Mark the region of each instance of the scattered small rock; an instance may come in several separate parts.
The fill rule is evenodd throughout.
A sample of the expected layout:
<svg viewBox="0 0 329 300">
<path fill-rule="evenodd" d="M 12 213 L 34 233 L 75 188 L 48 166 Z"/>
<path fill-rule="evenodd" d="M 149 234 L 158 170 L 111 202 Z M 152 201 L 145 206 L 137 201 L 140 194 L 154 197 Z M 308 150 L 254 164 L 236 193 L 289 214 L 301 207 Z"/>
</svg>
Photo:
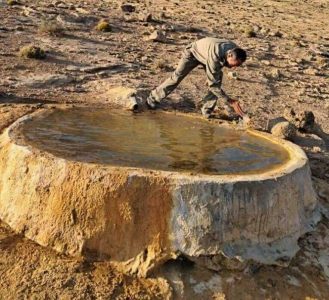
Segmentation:
<svg viewBox="0 0 329 300">
<path fill-rule="evenodd" d="M 151 59 L 147 56 L 143 56 L 142 58 L 141 56 L 141 62 L 146 63 L 144 62 L 149 62 L 150 60 Z"/>
<path fill-rule="evenodd" d="M 107 90 L 105 94 L 100 97 L 105 97 L 118 104 L 124 107 L 129 110 L 136 111 L 141 104 L 140 98 L 138 95 L 138 91 L 135 89 L 122 86 L 118 86 L 114 87 L 111 87 Z"/>
<path fill-rule="evenodd" d="M 113 64 L 107 64 L 97 65 L 89 67 L 85 67 L 78 69 L 82 72 L 87 73 L 98 73 L 104 71 L 110 71 L 118 70 L 125 67 L 125 65 L 120 63 L 119 64 L 115 64 L 111 63 Z"/>
<path fill-rule="evenodd" d="M 268 66 L 271 65 L 271 62 L 267 60 L 262 60 L 261 63 Z"/>
<path fill-rule="evenodd" d="M 72 72 L 79 71 L 80 71 L 81 68 L 77 66 L 73 65 L 68 65 L 65 69 L 68 71 L 74 71 Z"/>
<path fill-rule="evenodd" d="M 121 9 L 123 12 L 127 12 L 130 13 L 135 12 L 136 9 L 134 8 L 136 7 L 130 4 L 123 4 L 122 6 L 121 4 Z"/>
<path fill-rule="evenodd" d="M 297 128 L 300 132 L 304 133 L 313 134 L 317 136 L 323 140 L 327 148 L 328 147 L 329 149 L 329 134 L 325 133 L 320 124 L 316 123 L 315 118 L 315 117 L 312 111 L 301 111 L 296 113 L 293 109 L 285 109 L 284 113 L 284 117 Z"/>
<path fill-rule="evenodd" d="M 287 121 L 283 122 L 280 122 L 275 125 L 271 128 L 271 133 L 275 136 L 286 139 L 290 140 L 294 138 L 296 135 L 297 129 L 294 125 Z"/>
<path fill-rule="evenodd" d="M 310 50 L 314 52 L 315 54 L 325 57 L 329 58 L 329 51 L 323 50 L 318 48 L 320 47 L 316 45 L 314 45 L 310 47 Z"/>
<path fill-rule="evenodd" d="M 60 3 L 56 6 L 59 8 L 64 9 L 68 9 L 69 7 L 69 6 L 62 2 L 63 3 Z"/>
<path fill-rule="evenodd" d="M 31 88 L 35 88 L 46 89 L 53 87 L 58 87 L 66 85 L 70 83 L 74 82 L 74 78 L 65 75 L 59 74 L 44 74 L 40 75 L 30 76 L 29 78 L 25 78 L 16 85 L 19 86 L 27 86 Z"/>
<path fill-rule="evenodd" d="M 176 25 L 170 24 L 164 24 L 162 25 L 161 26 L 161 30 L 165 31 L 166 32 L 170 31 L 171 32 L 183 31 L 183 26 Z"/>
<path fill-rule="evenodd" d="M 252 27 L 254 32 L 256 32 L 256 33 L 261 31 L 261 27 L 257 25 L 255 25 Z"/>
<path fill-rule="evenodd" d="M 97 17 L 93 16 L 80 16 L 79 14 L 75 13 L 70 13 L 72 14 L 58 15 L 56 18 L 57 21 L 62 24 L 66 26 L 71 26 L 69 27 L 81 26 L 81 24 L 92 24 L 99 19 Z"/>
<path fill-rule="evenodd" d="M 276 32 L 272 32 L 271 31 L 270 36 L 278 37 L 279 38 L 283 37 L 283 33 L 282 33 L 279 31 L 274 31 Z"/>
<path fill-rule="evenodd" d="M 307 75 L 317 75 L 318 73 L 318 71 L 316 69 L 312 68 L 308 68 L 304 70 L 303 73 Z"/>
<path fill-rule="evenodd" d="M 260 31 L 261 34 L 267 35 L 270 31 L 270 29 L 266 28 L 262 28 Z"/>
<path fill-rule="evenodd" d="M 167 39 L 164 32 L 157 30 L 156 30 L 147 37 L 144 39 L 147 41 L 160 42 L 164 43 L 167 42 Z"/>
<path fill-rule="evenodd" d="M 257 35 L 253 28 L 254 27 L 248 26 L 243 29 L 243 30 L 246 37 L 256 37 Z"/>
<path fill-rule="evenodd" d="M 151 13 L 147 13 L 149 14 L 144 15 L 143 21 L 148 22 L 152 22 L 153 21 L 153 17 Z"/>
<path fill-rule="evenodd" d="M 320 147 L 318 146 L 313 146 L 312 148 L 312 152 L 316 153 L 320 153 L 322 151 Z"/>
<path fill-rule="evenodd" d="M 232 79 L 238 80 L 239 79 L 238 76 L 237 72 L 228 72 L 228 77 Z"/>
<path fill-rule="evenodd" d="M 163 12 L 160 12 L 159 17 L 161 19 L 166 19 L 167 17 L 165 13 L 166 12 L 161 11 Z"/>
</svg>

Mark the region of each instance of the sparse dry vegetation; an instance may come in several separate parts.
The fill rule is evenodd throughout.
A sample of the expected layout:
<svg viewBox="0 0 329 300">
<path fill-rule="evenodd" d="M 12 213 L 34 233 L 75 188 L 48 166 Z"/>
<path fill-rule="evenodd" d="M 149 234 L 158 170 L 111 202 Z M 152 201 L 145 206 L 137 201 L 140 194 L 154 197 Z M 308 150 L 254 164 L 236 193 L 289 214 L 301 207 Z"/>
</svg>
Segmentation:
<svg viewBox="0 0 329 300">
<path fill-rule="evenodd" d="M 53 36 L 57 36 L 57 37 L 65 35 L 64 34 L 64 29 L 58 22 L 51 20 L 43 20 L 40 25 L 39 28 L 39 32 L 43 34 L 47 34 Z"/>
<path fill-rule="evenodd" d="M 7 0 L 7 4 L 11 6 L 16 5 L 20 4 L 19 3 L 18 1 L 14 0 Z"/>
<path fill-rule="evenodd" d="M 32 45 L 28 45 L 23 47 L 22 47 L 19 52 L 19 56 L 25 58 L 40 59 L 44 59 L 46 56 L 45 51 L 39 47 Z"/>
<path fill-rule="evenodd" d="M 158 60 L 155 64 L 156 69 L 163 70 L 161 71 L 169 72 L 173 70 L 173 69 L 170 65 L 168 61 L 164 59 L 159 59 L 161 60 Z"/>
<path fill-rule="evenodd" d="M 89 0 L 78 1 L 52 0 L 0 0 L 0 41 L 0 130 L 6 128 L 18 118 L 40 107 L 50 108 L 81 105 L 90 107 L 105 106 L 116 108 L 118 103 L 108 95 L 108 86 L 122 85 L 136 88 L 140 102 L 144 102 L 149 92 L 168 78 L 181 57 L 185 47 L 199 38 L 209 36 L 232 40 L 248 51 L 248 60 L 236 70 L 224 69 L 223 88 L 231 96 L 239 100 L 243 109 L 250 114 L 253 128 L 264 129 L 269 119 L 281 116 L 285 108 L 312 111 L 325 131 L 329 133 L 329 24 L 326 20 L 329 13 L 328 0 L 304 1 L 289 0 L 281 1 L 266 0 L 262 1 L 188 0 L 184 1 L 170 0 L 155 1 Z M 54 253 L 9 230 L 3 231 L 5 225 L 0 221 L 0 299 L 46 298 L 89 299 L 166 299 L 160 296 L 155 298 L 156 282 L 147 282 L 134 280 L 115 270 L 106 262 L 77 261 L 72 258 Z M 257 265 L 253 265 L 245 272 L 218 271 L 214 278 L 221 278 L 220 288 L 227 299 L 327 299 L 329 294 L 329 221 L 325 218 L 314 229 L 313 234 L 307 234 L 298 241 L 300 249 L 288 268 Z M 304 143 L 303 149 L 309 154 L 313 181 L 325 213 L 329 212 L 329 166 L 328 151 L 321 150 L 323 145 L 315 136 L 298 133 L 296 140 Z M 204 97 L 208 88 L 204 69 L 197 66 L 164 103 L 163 109 L 199 114 L 201 105 L 193 109 L 189 101 L 196 103 Z M 215 284 L 209 278 L 199 278 L 193 266 L 190 273 L 172 271 L 176 281 L 174 285 L 184 299 L 215 299 L 214 295 L 206 294 L 206 286 Z M 220 98 L 213 122 L 222 123 L 223 102 Z M 185 291 L 193 292 L 192 287 L 202 291 L 198 296 L 185 295 Z M 64 37 L 56 37 L 62 33 L 53 25 L 59 25 L 64 27 Z M 74 217 L 71 226 L 81 226 Z M 123 11 L 121 6 L 130 3 L 136 8 L 125 7 Z M 285 264 L 285 256 L 278 262 Z M 25 172 L 27 177 L 32 169 Z M 157 31 L 151 39 L 150 34 Z M 262 224 L 267 221 L 261 218 Z"/>
<path fill-rule="evenodd" d="M 112 29 L 108 21 L 104 20 L 102 20 L 96 25 L 95 29 L 98 31 L 105 32 L 110 32 Z"/>
</svg>

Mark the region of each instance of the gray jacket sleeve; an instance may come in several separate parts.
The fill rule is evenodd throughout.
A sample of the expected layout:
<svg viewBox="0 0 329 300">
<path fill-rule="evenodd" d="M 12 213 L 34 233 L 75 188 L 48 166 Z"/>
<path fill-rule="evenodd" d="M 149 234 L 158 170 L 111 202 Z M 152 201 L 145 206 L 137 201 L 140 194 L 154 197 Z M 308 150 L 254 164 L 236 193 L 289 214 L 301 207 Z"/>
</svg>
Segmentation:
<svg viewBox="0 0 329 300">
<path fill-rule="evenodd" d="M 220 59 L 218 55 L 218 50 L 216 46 L 217 45 L 212 45 L 209 49 L 207 62 L 206 65 L 206 69 L 207 81 L 210 91 L 218 97 L 222 97 L 226 100 L 230 99 L 227 95 L 221 88 L 223 74 L 222 70 L 222 66 L 220 63 Z"/>
</svg>

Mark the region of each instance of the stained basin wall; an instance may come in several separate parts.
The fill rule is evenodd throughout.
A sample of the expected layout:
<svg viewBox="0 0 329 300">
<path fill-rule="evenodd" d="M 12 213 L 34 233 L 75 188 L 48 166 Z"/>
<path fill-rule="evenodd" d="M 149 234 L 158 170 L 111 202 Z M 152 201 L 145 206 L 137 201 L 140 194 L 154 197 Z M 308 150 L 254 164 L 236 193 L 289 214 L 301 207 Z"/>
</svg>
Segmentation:
<svg viewBox="0 0 329 300">
<path fill-rule="evenodd" d="M 75 255 L 88 255 L 111 259 L 125 264 L 131 269 L 143 273 L 160 262 L 181 253 L 193 257 L 222 254 L 270 263 L 281 255 L 291 255 L 290 243 L 296 244 L 297 239 L 306 229 L 313 216 L 316 203 L 316 198 L 312 187 L 309 167 L 305 155 L 299 148 L 288 142 L 283 142 L 286 148 L 293 154 L 290 162 L 279 169 L 263 175 L 217 176 L 193 175 L 98 165 L 69 161 L 32 148 L 24 144 L 17 130 L 22 119 L 4 132 L 0 138 L 0 218 L 11 226 L 15 230 L 44 246 L 49 246 L 60 252 Z M 283 241 L 279 252 L 271 247 L 271 243 L 277 243 Z"/>
</svg>

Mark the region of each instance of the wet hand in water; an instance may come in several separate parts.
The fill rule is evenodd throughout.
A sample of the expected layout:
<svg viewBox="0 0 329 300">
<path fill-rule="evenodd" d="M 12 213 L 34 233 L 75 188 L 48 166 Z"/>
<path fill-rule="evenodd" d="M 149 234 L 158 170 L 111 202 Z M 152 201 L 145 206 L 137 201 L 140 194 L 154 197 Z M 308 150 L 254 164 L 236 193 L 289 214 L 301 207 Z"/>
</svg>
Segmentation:
<svg viewBox="0 0 329 300">
<path fill-rule="evenodd" d="M 228 102 L 230 106 L 234 109 L 235 113 L 239 115 L 242 119 L 243 117 L 244 119 L 245 113 L 242 109 L 240 105 L 238 100 L 236 100 L 230 99 Z"/>
<path fill-rule="evenodd" d="M 251 125 L 251 121 L 250 117 L 246 114 L 245 114 L 242 119 L 241 118 L 239 123 L 243 129 L 246 129 L 250 127 Z"/>
</svg>

